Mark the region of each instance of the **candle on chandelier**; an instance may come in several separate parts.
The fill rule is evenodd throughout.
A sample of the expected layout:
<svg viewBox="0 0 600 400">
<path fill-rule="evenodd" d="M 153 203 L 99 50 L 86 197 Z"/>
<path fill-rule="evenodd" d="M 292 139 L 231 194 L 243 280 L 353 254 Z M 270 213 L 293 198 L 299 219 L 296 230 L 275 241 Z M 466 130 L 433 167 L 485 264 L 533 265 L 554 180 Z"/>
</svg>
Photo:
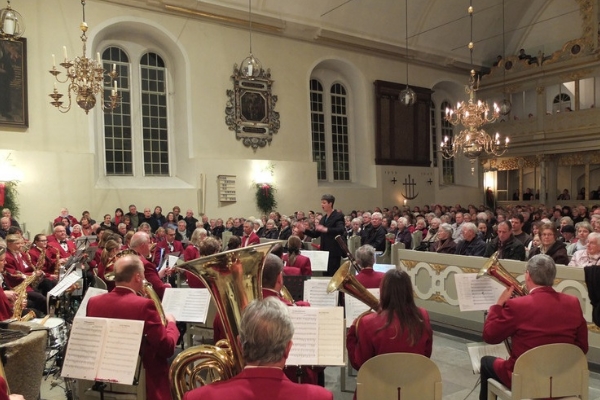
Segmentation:
<svg viewBox="0 0 600 400">
<path fill-rule="evenodd" d="M 116 71 L 116 65 L 114 62 L 112 65 L 112 71 Z"/>
<path fill-rule="evenodd" d="M 56 61 L 55 56 L 56 55 L 52 54 L 53 66 L 55 69 L 56 65 Z"/>
<path fill-rule="evenodd" d="M 66 62 L 68 57 L 67 54 L 67 50 L 66 46 L 63 46 L 63 53 L 65 62 Z"/>
<path fill-rule="evenodd" d="M 102 66 L 102 61 L 100 55 L 100 54 L 98 51 L 96 55 L 97 57 L 97 61 L 100 67 Z"/>
<path fill-rule="evenodd" d="M 57 91 L 57 84 L 58 83 L 54 82 L 54 91 Z"/>
</svg>

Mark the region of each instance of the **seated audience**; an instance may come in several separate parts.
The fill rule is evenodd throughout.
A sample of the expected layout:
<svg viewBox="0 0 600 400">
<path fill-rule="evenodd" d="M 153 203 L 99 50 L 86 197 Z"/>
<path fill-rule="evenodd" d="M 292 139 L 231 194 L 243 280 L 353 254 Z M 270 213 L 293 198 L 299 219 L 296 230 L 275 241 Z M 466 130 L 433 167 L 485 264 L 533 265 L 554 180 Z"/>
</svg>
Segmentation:
<svg viewBox="0 0 600 400">
<path fill-rule="evenodd" d="M 451 225 L 447 223 L 442 223 L 439 228 L 437 235 L 437 241 L 432 244 L 431 251 L 439 253 L 451 254 L 455 254 L 456 250 L 456 244 L 452 238 L 453 234 L 453 229 Z"/>
<path fill-rule="evenodd" d="M 473 223 L 469 222 L 464 222 L 461 226 L 463 240 L 457 244 L 456 250 L 455 254 L 459 255 L 476 256 L 483 256 L 485 252 L 486 246 L 485 242 L 481 238 L 478 234 L 477 227 Z"/>
<path fill-rule="evenodd" d="M 581 267 L 590 266 L 597 266 L 600 262 L 600 233 L 593 232 L 595 233 L 590 233 L 587 237 L 587 245 L 585 249 L 579 250 L 574 253 L 572 258 L 568 265 L 571 266 Z"/>
<path fill-rule="evenodd" d="M 540 246 L 532 249 L 530 253 L 530 258 L 538 254 L 545 254 L 551 257 L 555 263 L 560 264 L 567 265 L 569 261 L 565 244 L 557 240 L 558 233 L 551 224 L 543 224 L 540 228 L 540 236 L 541 242 Z"/>
<path fill-rule="evenodd" d="M 494 252 L 498 252 L 498 259 L 510 259 L 514 260 L 525 261 L 526 255 L 525 246 L 513 236 L 510 221 L 505 221 L 498 224 L 497 231 L 498 236 L 486 245 L 486 249 L 484 257 L 490 257 Z"/>
</svg>

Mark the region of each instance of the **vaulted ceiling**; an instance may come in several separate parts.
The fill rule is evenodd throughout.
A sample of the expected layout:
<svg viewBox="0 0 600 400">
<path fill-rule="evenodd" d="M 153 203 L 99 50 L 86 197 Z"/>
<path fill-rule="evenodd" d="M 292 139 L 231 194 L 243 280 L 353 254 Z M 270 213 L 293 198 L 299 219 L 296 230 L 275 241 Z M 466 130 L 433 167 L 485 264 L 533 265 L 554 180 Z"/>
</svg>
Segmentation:
<svg viewBox="0 0 600 400">
<path fill-rule="evenodd" d="M 252 0 L 252 12 L 262 16 L 266 16 L 283 21 L 297 23 L 323 30 L 333 31 L 399 47 L 405 47 L 405 2 L 401 0 Z M 515 54 L 522 47 L 531 55 L 541 51 L 547 54 L 559 49 L 566 41 L 581 37 L 582 16 L 580 12 L 580 5 L 587 2 L 579 0 L 504 0 L 504 25 L 506 54 Z M 408 44 L 410 49 L 469 63 L 468 44 L 470 40 L 470 23 L 467 11 L 469 0 L 408 0 Z M 475 46 L 473 55 L 476 63 L 489 66 L 503 50 L 503 0 L 473 0 L 473 39 Z M 197 3 L 207 3 L 247 11 L 249 0 L 202 0 Z"/>
</svg>

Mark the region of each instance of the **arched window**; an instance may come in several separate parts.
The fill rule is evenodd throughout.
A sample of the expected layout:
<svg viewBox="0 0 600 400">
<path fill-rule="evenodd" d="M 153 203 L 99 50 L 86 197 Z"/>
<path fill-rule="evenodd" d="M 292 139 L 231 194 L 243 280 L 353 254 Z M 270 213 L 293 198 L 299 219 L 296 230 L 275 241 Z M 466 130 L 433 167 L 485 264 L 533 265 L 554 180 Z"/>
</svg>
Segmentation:
<svg viewBox="0 0 600 400">
<path fill-rule="evenodd" d="M 320 80 L 312 78 L 310 83 L 311 131 L 313 161 L 317 163 L 317 177 L 319 181 L 350 181 L 350 162 L 348 108 L 348 95 L 345 86 L 341 83 L 333 83 L 326 92 Z"/>
<path fill-rule="evenodd" d="M 109 176 L 169 176 L 169 149 L 166 70 L 165 63 L 157 53 L 147 52 L 141 55 L 137 63 L 130 62 L 130 58 L 122 48 L 111 46 L 104 50 L 102 54 L 104 69 L 109 70 L 115 67 L 119 75 L 117 79 L 121 98 L 120 106 L 112 112 L 104 114 L 104 155 L 105 173 Z M 105 97 L 107 98 L 113 88 L 108 79 L 105 83 Z M 132 118 L 132 109 L 141 109 L 141 119 Z"/>
<path fill-rule="evenodd" d="M 452 124 L 445 119 L 445 110 L 448 108 L 452 108 L 452 106 L 449 102 L 445 101 L 441 104 L 440 120 L 441 122 L 441 135 L 440 140 L 444 141 L 447 137 L 449 142 L 451 142 L 453 137 L 453 128 Z M 455 180 L 454 173 L 454 158 L 447 159 L 442 157 L 442 180 L 443 184 L 453 184 Z"/>
<path fill-rule="evenodd" d="M 561 94 L 556 95 L 553 100 L 553 112 L 559 112 L 572 111 L 571 104 L 571 99 L 569 95 L 564 93 L 559 93 Z"/>
</svg>

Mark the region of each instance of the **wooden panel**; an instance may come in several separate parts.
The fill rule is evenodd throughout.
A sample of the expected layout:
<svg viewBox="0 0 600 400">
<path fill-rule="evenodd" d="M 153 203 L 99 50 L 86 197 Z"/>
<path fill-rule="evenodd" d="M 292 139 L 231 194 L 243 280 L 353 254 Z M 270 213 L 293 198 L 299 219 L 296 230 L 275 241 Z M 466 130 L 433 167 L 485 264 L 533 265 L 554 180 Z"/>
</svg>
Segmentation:
<svg viewBox="0 0 600 400">
<path fill-rule="evenodd" d="M 432 92 L 430 89 L 410 86 L 417 95 L 417 102 L 412 107 L 405 107 L 399 100 L 399 93 L 407 86 L 403 84 L 381 81 L 375 81 L 376 99 L 376 132 L 375 137 L 376 149 L 376 165 L 430 166 L 430 129 L 429 110 Z"/>
</svg>

